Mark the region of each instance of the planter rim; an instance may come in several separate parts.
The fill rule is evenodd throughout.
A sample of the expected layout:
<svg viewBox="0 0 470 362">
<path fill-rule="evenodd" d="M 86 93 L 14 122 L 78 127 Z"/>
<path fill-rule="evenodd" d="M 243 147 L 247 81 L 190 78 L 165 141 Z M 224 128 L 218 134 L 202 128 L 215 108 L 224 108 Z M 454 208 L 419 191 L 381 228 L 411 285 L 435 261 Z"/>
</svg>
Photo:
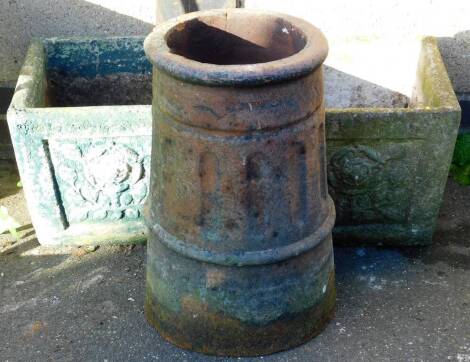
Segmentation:
<svg viewBox="0 0 470 362">
<path fill-rule="evenodd" d="M 201 11 L 183 15 L 169 20 L 155 27 L 145 40 L 144 47 L 147 56 L 155 67 L 168 73 L 172 76 L 187 81 L 206 85 L 219 86 L 246 86 L 259 85 L 276 82 L 280 82 L 305 76 L 321 66 L 328 54 L 328 44 L 326 38 L 320 30 L 308 22 L 299 18 L 275 12 L 246 9 L 221 9 L 215 10 Z M 205 63 L 190 59 L 172 52 L 167 43 L 167 35 L 177 26 L 199 18 L 216 17 L 222 15 L 228 16 L 231 14 L 261 15 L 284 20 L 298 30 L 305 38 L 306 42 L 303 48 L 291 55 L 280 59 L 261 63 L 220 65 L 219 64 Z"/>
</svg>

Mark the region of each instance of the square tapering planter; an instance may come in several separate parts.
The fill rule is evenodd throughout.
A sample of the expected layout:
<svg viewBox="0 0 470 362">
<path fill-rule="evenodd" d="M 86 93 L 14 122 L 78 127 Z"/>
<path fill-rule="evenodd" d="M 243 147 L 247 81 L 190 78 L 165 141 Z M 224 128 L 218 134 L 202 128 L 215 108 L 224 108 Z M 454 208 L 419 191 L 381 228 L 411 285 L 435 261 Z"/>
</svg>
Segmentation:
<svg viewBox="0 0 470 362">
<path fill-rule="evenodd" d="M 392 245 L 423 245 L 430 244 L 442 199 L 460 121 L 460 108 L 439 51 L 436 38 L 426 37 L 421 44 L 412 96 L 408 100 L 398 93 L 384 97 L 379 90 L 372 87 L 370 95 L 363 89 L 354 88 L 359 94 L 349 98 L 353 100 L 341 108 L 334 108 L 327 104 L 326 123 L 328 158 L 328 177 L 330 192 L 335 202 L 337 217 L 334 233 L 335 241 L 380 243 Z M 393 67 L 394 61 L 387 65 Z"/>
<path fill-rule="evenodd" d="M 148 191 L 148 180 L 151 133 L 151 67 L 144 54 L 140 37 L 128 38 L 84 39 L 50 39 L 33 42 L 27 54 L 8 114 L 8 120 L 18 165 L 32 220 L 40 243 L 49 245 L 82 244 L 109 242 L 133 242 L 145 239 L 145 229 L 141 217 L 141 210 Z"/>
<path fill-rule="evenodd" d="M 145 228 L 141 219 L 143 203 L 148 191 L 151 127 L 151 66 L 145 57 L 142 37 L 95 39 L 50 39 L 33 42 L 26 59 L 8 115 L 8 121 L 30 211 L 41 244 L 78 244 L 113 242 L 132 242 L 145 239 Z M 337 208 L 337 221 L 334 231 L 335 240 L 362 243 L 380 243 L 394 245 L 423 245 L 431 243 L 434 226 L 440 206 L 460 120 L 460 109 L 434 38 L 425 38 L 422 43 L 413 98 L 406 100 L 393 98 L 381 103 L 373 98 L 385 96 L 375 89 L 365 99 L 355 95 L 361 88 L 342 83 L 344 78 L 327 69 L 325 73 L 327 106 L 326 125 L 329 186 Z M 349 94 L 339 94 L 339 101 L 328 102 L 328 98 L 338 98 L 339 89 Z M 343 102 L 345 97 L 353 101 Z"/>
</svg>

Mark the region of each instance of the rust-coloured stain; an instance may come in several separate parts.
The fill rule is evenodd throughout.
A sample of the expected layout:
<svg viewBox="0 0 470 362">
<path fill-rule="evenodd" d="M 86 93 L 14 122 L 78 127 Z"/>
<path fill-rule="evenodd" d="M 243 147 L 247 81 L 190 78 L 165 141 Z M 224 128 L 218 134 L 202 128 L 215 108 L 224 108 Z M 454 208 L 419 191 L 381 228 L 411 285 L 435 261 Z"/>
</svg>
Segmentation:
<svg viewBox="0 0 470 362">
<path fill-rule="evenodd" d="M 333 255 L 331 237 L 335 214 L 326 186 L 322 63 L 327 53 L 327 43 L 319 30 L 302 20 L 278 14 L 239 9 L 193 13 L 160 25 L 146 40 L 145 49 L 154 66 L 153 91 L 153 133 L 151 191 L 147 219 L 151 231 L 148 248 L 146 316 L 166 339 L 181 347 L 209 354 L 239 356 L 268 354 L 303 343 L 319 333 L 334 313 L 335 296 Z"/>
</svg>

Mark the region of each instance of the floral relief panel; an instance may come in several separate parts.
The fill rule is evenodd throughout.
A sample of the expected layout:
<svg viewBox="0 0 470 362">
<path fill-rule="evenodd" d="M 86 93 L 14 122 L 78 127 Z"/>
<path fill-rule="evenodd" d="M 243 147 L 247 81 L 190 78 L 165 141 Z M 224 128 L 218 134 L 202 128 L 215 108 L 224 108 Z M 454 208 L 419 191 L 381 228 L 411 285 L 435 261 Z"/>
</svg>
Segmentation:
<svg viewBox="0 0 470 362">
<path fill-rule="evenodd" d="M 113 221 L 121 219 L 136 219 L 141 217 L 141 211 L 148 192 L 149 184 L 150 157 L 149 153 L 151 137 L 139 137 L 139 143 L 129 137 L 74 140 L 66 139 L 59 139 L 49 140 L 49 148 L 53 168 L 67 221 L 71 223 L 89 221 Z"/>
<path fill-rule="evenodd" d="M 337 215 L 337 225 L 351 225 L 359 223 L 377 223 L 398 224 L 407 223 L 414 190 L 412 186 L 418 165 L 415 157 L 416 141 L 395 140 L 389 143 L 382 143 L 366 142 L 342 145 L 338 143 L 330 142 L 329 149 L 328 178 L 330 193 L 335 203 Z"/>
</svg>

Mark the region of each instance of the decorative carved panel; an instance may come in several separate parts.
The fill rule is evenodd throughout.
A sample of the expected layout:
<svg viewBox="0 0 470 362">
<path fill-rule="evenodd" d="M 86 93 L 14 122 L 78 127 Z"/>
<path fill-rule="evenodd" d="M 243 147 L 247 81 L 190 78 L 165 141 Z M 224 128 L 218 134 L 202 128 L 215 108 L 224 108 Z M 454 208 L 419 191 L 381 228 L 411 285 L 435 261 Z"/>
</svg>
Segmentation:
<svg viewBox="0 0 470 362">
<path fill-rule="evenodd" d="M 150 159 L 148 153 L 150 149 L 150 137 L 139 137 L 138 140 L 127 137 L 118 137 L 120 138 L 65 140 L 53 140 L 49 142 L 52 164 L 64 209 L 68 222 L 115 220 L 124 218 L 133 219 L 139 218 L 144 201 L 148 193 L 149 182 Z"/>
<path fill-rule="evenodd" d="M 330 193 L 335 203 L 337 215 L 337 224 L 344 225 L 374 223 L 406 223 L 409 215 L 410 205 L 414 192 L 413 185 L 417 167 L 417 159 L 414 154 L 416 150 L 416 141 L 395 141 L 390 143 L 348 144 L 342 147 L 336 144 L 329 149 L 328 178 Z"/>
</svg>

